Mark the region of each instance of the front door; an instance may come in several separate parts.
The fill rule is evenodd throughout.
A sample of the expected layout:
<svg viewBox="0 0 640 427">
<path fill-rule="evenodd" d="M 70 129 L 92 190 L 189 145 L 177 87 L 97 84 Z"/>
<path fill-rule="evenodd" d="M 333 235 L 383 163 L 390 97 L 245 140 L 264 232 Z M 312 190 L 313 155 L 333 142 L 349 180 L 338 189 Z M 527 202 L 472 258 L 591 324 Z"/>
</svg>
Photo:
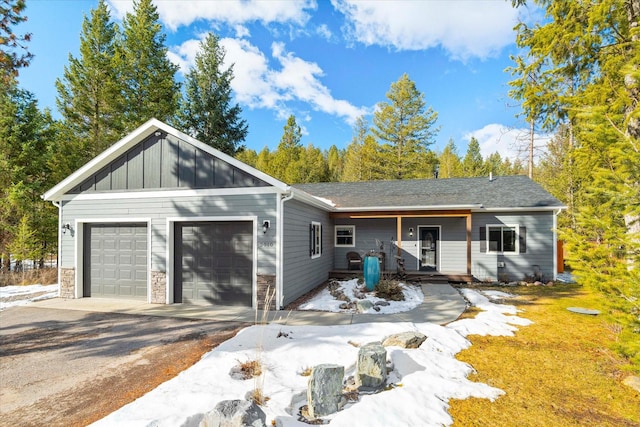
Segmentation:
<svg viewBox="0 0 640 427">
<path fill-rule="evenodd" d="M 440 237 L 440 227 L 430 227 L 418 227 L 419 233 L 419 253 L 420 257 L 419 262 L 419 269 L 422 271 L 438 271 L 438 249 Z"/>
</svg>

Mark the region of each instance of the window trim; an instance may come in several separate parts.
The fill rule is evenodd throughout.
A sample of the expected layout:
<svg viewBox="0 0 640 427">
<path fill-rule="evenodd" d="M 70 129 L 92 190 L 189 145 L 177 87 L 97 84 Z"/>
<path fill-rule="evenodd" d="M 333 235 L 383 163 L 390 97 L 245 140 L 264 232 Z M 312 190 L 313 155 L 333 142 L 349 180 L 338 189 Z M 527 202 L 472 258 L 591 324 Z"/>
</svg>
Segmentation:
<svg viewBox="0 0 640 427">
<path fill-rule="evenodd" d="M 520 225 L 516 224 L 486 224 L 486 253 L 501 254 L 520 254 Z M 513 251 L 495 250 L 491 250 L 490 239 L 490 228 L 500 228 L 500 234 L 502 241 L 502 246 L 504 249 L 504 240 L 503 229 L 511 229 L 515 230 L 515 236 L 514 249 Z"/>
<path fill-rule="evenodd" d="M 356 247 L 356 225 L 334 225 L 334 247 Z M 342 244 L 338 243 L 338 229 L 351 229 L 351 244 Z M 346 236 L 341 236 L 344 237 Z"/>
<path fill-rule="evenodd" d="M 310 251 L 311 259 L 319 258 L 322 254 L 322 224 L 316 221 L 312 221 L 310 228 Z"/>
</svg>

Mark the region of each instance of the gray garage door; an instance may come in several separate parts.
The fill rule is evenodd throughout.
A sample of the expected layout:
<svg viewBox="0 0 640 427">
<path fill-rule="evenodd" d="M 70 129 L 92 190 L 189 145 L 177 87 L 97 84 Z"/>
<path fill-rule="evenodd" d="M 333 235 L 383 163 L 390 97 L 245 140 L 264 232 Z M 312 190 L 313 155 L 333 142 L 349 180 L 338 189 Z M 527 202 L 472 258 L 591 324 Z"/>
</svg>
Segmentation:
<svg viewBox="0 0 640 427">
<path fill-rule="evenodd" d="M 85 224 L 84 233 L 84 296 L 107 297 L 146 298 L 147 294 L 147 224 L 115 224 Z"/>
<path fill-rule="evenodd" d="M 241 221 L 239 222 L 199 222 L 177 223 L 175 227 L 175 256 L 174 301 L 187 303 L 192 302 L 203 302 L 219 305 L 252 306 L 253 268 L 253 222 Z"/>
</svg>

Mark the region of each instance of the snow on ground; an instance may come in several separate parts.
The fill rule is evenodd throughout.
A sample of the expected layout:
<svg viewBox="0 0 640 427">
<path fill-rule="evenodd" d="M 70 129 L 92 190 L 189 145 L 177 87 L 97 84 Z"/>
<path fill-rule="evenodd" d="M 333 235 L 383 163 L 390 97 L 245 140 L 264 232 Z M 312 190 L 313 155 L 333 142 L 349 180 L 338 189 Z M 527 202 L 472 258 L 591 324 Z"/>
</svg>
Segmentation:
<svg viewBox="0 0 640 427">
<path fill-rule="evenodd" d="M 494 303 L 479 291 L 464 289 L 463 294 L 474 305 L 483 310 L 473 319 L 464 319 L 442 326 L 430 323 L 382 322 L 336 326 L 294 326 L 273 324 L 251 326 L 205 355 L 199 362 L 140 398 L 97 422 L 93 426 L 166 426 L 197 425 L 201 415 L 211 410 L 220 400 L 243 399 L 258 385 L 269 399 L 263 409 L 267 416 L 267 424 L 283 427 L 300 427 L 309 425 L 298 420 L 298 409 L 306 403 L 308 377 L 300 375 L 304 370 L 325 362 L 344 365 L 346 376 L 353 375 L 359 345 L 382 340 L 390 334 L 408 331 L 420 331 L 429 338 L 417 349 L 387 348 L 387 356 L 393 367 L 388 380 L 394 387 L 376 394 L 362 394 L 358 402 L 347 404 L 343 410 L 326 418 L 332 426 L 366 425 L 371 427 L 400 425 L 431 426 L 451 425 L 453 421 L 447 410 L 449 399 L 484 398 L 494 401 L 504 392 L 486 384 L 468 381 L 467 376 L 474 371 L 471 366 L 456 359 L 455 355 L 472 344 L 465 337 L 470 334 L 491 335 L 512 335 L 516 325 L 528 325 L 530 321 L 517 316 L 518 310 L 513 306 Z M 257 379 L 241 380 L 231 378 L 230 371 L 240 363 L 260 359 L 265 373 Z M 316 309 L 328 308 L 334 304 L 325 297 L 319 297 L 314 303 Z"/>
<path fill-rule="evenodd" d="M 389 314 L 403 312 L 411 310 L 421 304 L 424 299 L 424 295 L 420 287 L 405 284 L 401 284 L 405 298 L 405 301 L 389 301 L 389 306 L 378 306 L 379 312 L 372 308 L 363 312 L 367 314 Z M 325 288 L 313 298 L 298 307 L 299 310 L 309 310 L 339 312 L 355 312 L 356 308 L 348 309 L 341 309 L 340 307 L 345 301 L 337 300 L 331 295 L 329 288 Z M 369 300 L 374 306 L 378 302 L 385 301 L 384 299 L 375 297 L 373 292 L 361 292 L 367 288 L 358 285 L 358 278 L 346 281 L 340 281 L 340 286 L 345 295 L 352 301 L 361 300 Z"/>
<path fill-rule="evenodd" d="M 10 286 L 0 287 L 0 311 L 15 306 L 27 305 L 34 301 L 36 301 L 58 297 L 58 284 L 46 285 L 35 284 L 37 285 L 19 286 Z"/>
</svg>

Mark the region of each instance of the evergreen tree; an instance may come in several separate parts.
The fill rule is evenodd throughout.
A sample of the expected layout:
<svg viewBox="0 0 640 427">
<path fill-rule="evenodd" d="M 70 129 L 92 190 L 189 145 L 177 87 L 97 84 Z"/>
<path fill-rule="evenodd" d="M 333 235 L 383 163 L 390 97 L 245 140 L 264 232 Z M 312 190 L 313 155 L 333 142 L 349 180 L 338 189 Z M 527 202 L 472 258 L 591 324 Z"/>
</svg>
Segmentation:
<svg viewBox="0 0 640 427">
<path fill-rule="evenodd" d="M 332 182 L 336 182 L 340 181 L 343 169 L 344 163 L 345 150 L 340 150 L 333 144 L 329 149 L 327 153 L 328 173 L 328 181 Z"/>
<path fill-rule="evenodd" d="M 308 144 L 306 148 L 301 151 L 299 160 L 292 165 L 293 167 L 289 173 L 290 183 L 307 183 L 324 182 L 328 181 L 329 169 L 327 161 L 321 150 L 315 147 L 311 144 Z"/>
<path fill-rule="evenodd" d="M 462 164 L 459 156 L 458 155 L 454 140 L 451 138 L 438 158 L 439 168 L 438 178 L 450 178 L 462 176 Z"/>
<path fill-rule="evenodd" d="M 257 169 L 267 174 L 275 177 L 275 176 L 272 170 L 271 163 L 273 155 L 266 145 L 258 154 L 255 165 L 256 169 Z"/>
<path fill-rule="evenodd" d="M 258 159 L 258 155 L 255 150 L 251 149 L 246 149 L 245 149 L 237 153 L 235 156 L 236 159 L 250 166 L 255 167 L 257 163 Z"/>
<path fill-rule="evenodd" d="M 471 137 L 468 146 L 467 151 L 462 162 L 463 177 L 477 177 L 485 175 L 485 171 L 483 165 L 483 159 L 480 150 L 480 146 L 478 141 L 475 137 Z"/>
<path fill-rule="evenodd" d="M 133 13 L 126 13 L 123 22 L 123 39 L 118 51 L 119 67 L 122 67 L 121 81 L 124 85 L 124 126 L 127 133 L 152 118 L 167 122 L 171 122 L 176 114 L 180 97 L 180 85 L 174 80 L 178 67 L 170 62 L 167 56 L 167 48 L 164 44 L 166 37 L 162 30 L 157 9 L 150 0 L 134 0 L 133 7 Z"/>
<path fill-rule="evenodd" d="M 123 106 L 121 97 L 122 89 L 119 72 L 115 67 L 115 56 L 117 33 L 118 29 L 111 21 L 109 10 L 104 0 L 100 0 L 97 8 L 92 10 L 90 18 L 84 17 L 80 39 L 80 55 L 78 59 L 69 54 L 69 65 L 64 67 L 64 77 L 55 81 L 58 94 L 56 102 L 64 123 L 68 128 L 68 134 L 73 138 L 66 142 L 73 146 L 73 150 L 79 150 L 84 163 L 106 149 L 123 135 L 121 120 Z"/>
<path fill-rule="evenodd" d="M 570 255 L 569 261 L 580 283 L 594 287 L 603 293 L 621 330 L 618 340 L 621 351 L 640 365 L 640 318 L 636 315 L 640 310 L 640 191 L 640 6 L 639 0 L 603 0 L 597 3 L 538 0 L 536 4 L 546 11 L 545 24 L 530 28 L 524 23 L 518 25 L 517 43 L 526 56 L 514 66 L 513 96 L 523 101 L 523 107 L 528 115 L 539 114 L 539 120 L 550 128 L 559 123 L 566 124 L 569 130 L 570 158 L 574 163 L 575 180 L 586 184 L 576 193 L 575 226 L 564 232 Z M 514 4 L 521 5 L 525 1 L 519 0 Z"/>
<path fill-rule="evenodd" d="M 12 26 L 17 25 L 27 20 L 27 17 L 22 14 L 26 6 L 25 0 L 3 0 L 0 6 L 0 81 L 5 87 L 11 84 L 18 76 L 19 69 L 28 66 L 33 56 L 27 49 L 26 44 L 31 40 L 31 34 L 18 35 L 13 32 Z"/>
<path fill-rule="evenodd" d="M 8 249 L 18 234 L 18 221 L 24 217 L 35 236 L 29 247 L 40 247 L 37 260 L 42 260 L 46 250 L 55 250 L 57 242 L 57 211 L 51 204 L 42 200 L 40 196 L 53 185 L 48 164 L 48 144 L 52 137 L 52 119 L 47 112 L 43 113 L 39 110 L 33 94 L 11 85 L 10 90 L 0 96 L 0 160 L 0 233 L 0 247 L 5 269 L 8 269 L 9 255 Z"/>
<path fill-rule="evenodd" d="M 195 65 L 186 76 L 185 83 L 186 92 L 178 116 L 179 125 L 189 134 L 199 140 L 231 156 L 244 149 L 241 143 L 247 137 L 247 122 L 239 117 L 242 110 L 238 104 L 232 105 L 231 82 L 233 78 L 233 67 L 223 69 L 225 54 L 224 48 L 219 44 L 219 38 L 210 32 L 200 44 L 200 48 L 195 58 Z"/>
<path fill-rule="evenodd" d="M 367 121 L 363 116 L 358 117 L 354 126 L 354 135 L 351 142 L 346 149 L 343 170 L 340 181 L 347 182 L 364 181 L 362 150 L 365 139 L 369 132 L 369 126 Z"/>
<path fill-rule="evenodd" d="M 420 173 L 420 165 L 423 160 L 422 156 L 433 142 L 434 137 L 438 130 L 434 128 L 438 115 L 431 107 L 427 108 L 424 96 L 416 87 L 414 82 L 404 73 L 399 80 L 393 83 L 386 95 L 389 101 L 378 104 L 378 108 L 374 115 L 372 132 L 379 140 L 384 141 L 382 148 L 385 154 L 385 172 L 386 178 L 393 179 L 413 178 Z"/>
<path fill-rule="evenodd" d="M 276 151 L 271 158 L 269 169 L 272 176 L 286 183 L 294 183 L 300 178 L 296 169 L 299 165 L 303 149 L 301 144 L 302 132 L 300 126 L 296 123 L 295 116 L 292 115 L 288 118 L 287 123 L 284 127 L 284 132 Z"/>
</svg>

